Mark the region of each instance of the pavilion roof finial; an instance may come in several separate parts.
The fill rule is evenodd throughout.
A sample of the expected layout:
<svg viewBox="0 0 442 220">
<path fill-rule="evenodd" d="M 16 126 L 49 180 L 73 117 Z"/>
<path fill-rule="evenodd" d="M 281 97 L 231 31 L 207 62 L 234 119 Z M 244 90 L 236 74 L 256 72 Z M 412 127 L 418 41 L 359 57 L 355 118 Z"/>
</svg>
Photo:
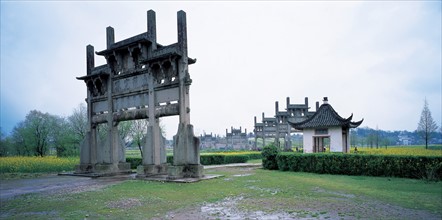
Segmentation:
<svg viewBox="0 0 442 220">
<path fill-rule="evenodd" d="M 323 104 L 328 104 L 328 97 L 324 97 L 323 100 Z"/>
</svg>

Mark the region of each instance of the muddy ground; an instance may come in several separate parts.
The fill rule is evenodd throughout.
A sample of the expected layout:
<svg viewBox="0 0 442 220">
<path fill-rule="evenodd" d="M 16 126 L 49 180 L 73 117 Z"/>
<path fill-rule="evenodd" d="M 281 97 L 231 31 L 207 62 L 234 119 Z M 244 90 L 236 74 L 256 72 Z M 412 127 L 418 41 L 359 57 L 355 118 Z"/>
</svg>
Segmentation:
<svg viewBox="0 0 442 220">
<path fill-rule="evenodd" d="M 207 203 L 200 206 L 187 208 L 170 212 L 163 216 L 153 219 L 157 220 L 166 219 L 213 220 L 211 219 L 230 220 L 259 220 L 277 220 L 300 219 L 339 219 L 343 220 L 362 219 L 409 219 L 442 220 L 442 216 L 423 210 L 419 210 L 409 209 L 364 197 L 364 196 L 326 190 L 315 186 L 311 191 L 321 193 L 323 193 L 337 196 L 341 198 L 337 204 L 335 200 L 327 200 L 303 202 L 287 205 L 280 201 L 276 202 L 268 198 L 259 199 L 255 198 L 251 199 L 246 196 L 228 197 L 221 201 L 214 203 Z M 237 174 L 232 176 L 232 178 L 222 178 L 226 181 L 231 181 L 235 178 L 240 178 L 244 176 L 254 175 L 255 166 L 248 168 L 236 168 Z M 253 188 L 255 186 L 249 186 L 256 190 L 263 192 L 267 192 L 273 195 L 279 193 L 277 188 Z M 247 210 L 242 207 L 260 207 L 259 210 Z M 217 167 L 218 170 L 233 169 L 228 167 Z"/>
</svg>

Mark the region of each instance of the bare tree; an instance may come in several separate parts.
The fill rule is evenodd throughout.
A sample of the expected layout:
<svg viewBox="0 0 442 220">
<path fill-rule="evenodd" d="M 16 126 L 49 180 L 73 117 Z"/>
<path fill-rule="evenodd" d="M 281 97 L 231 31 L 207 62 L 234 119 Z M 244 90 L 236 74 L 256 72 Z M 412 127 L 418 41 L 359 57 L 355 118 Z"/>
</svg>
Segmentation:
<svg viewBox="0 0 442 220">
<path fill-rule="evenodd" d="M 145 140 L 147 133 L 148 120 L 144 119 L 140 119 L 142 120 L 134 120 L 130 131 L 133 141 L 138 147 L 140 151 L 141 155 L 142 158 L 143 156 L 142 146 L 144 145 L 143 140 Z"/>
<path fill-rule="evenodd" d="M 374 141 L 376 145 L 376 149 L 378 149 L 380 144 L 380 131 L 377 125 L 376 128 L 374 136 Z"/>
<path fill-rule="evenodd" d="M 134 121 L 120 121 L 118 125 L 118 131 L 120 136 L 125 143 L 130 139 L 131 129 L 133 125 Z"/>
<path fill-rule="evenodd" d="M 86 104 L 80 103 L 77 108 L 74 109 L 72 115 L 68 117 L 68 120 L 77 139 L 78 143 L 81 143 L 85 137 L 87 130 L 87 109 L 85 105 Z"/>
<path fill-rule="evenodd" d="M 419 120 L 417 131 L 424 140 L 425 142 L 425 148 L 428 149 L 428 144 L 431 137 L 431 134 L 436 131 L 438 127 L 433 119 L 431 115 L 431 112 L 428 107 L 428 103 L 426 99 L 426 97 L 424 101 L 424 106 L 422 111 L 421 113 L 420 122 Z"/>
<path fill-rule="evenodd" d="M 137 145 L 140 151 L 141 157 L 143 157 L 143 151 L 142 149 L 146 139 L 147 133 L 147 128 L 149 124 L 147 119 L 142 119 L 138 120 L 133 120 L 130 128 L 130 133 L 129 135 L 132 139 L 133 143 Z M 165 137 L 165 130 L 161 120 L 159 121 L 160 131 L 163 137 L 164 135 Z"/>
<path fill-rule="evenodd" d="M 369 129 L 369 133 L 367 137 L 367 145 L 371 146 L 369 147 L 372 148 L 373 148 L 373 146 L 375 142 L 375 130 L 371 129 Z"/>
</svg>

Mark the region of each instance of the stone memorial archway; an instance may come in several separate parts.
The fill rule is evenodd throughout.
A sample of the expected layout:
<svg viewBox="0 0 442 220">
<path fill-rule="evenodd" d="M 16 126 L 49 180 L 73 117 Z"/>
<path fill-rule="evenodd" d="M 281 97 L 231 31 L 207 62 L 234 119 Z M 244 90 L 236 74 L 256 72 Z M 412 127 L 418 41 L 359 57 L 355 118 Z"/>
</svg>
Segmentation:
<svg viewBox="0 0 442 220">
<path fill-rule="evenodd" d="M 87 86 L 88 132 L 81 147 L 80 163 L 76 168 L 75 173 L 80 174 L 112 175 L 119 173 L 130 172 L 130 164 L 125 162 L 124 146 L 118 132 L 118 123 L 125 120 L 148 119 L 149 123 L 146 141 L 143 151 L 142 165 L 137 168 L 138 176 L 142 177 L 160 174 L 167 174 L 170 179 L 189 177 L 199 178 L 203 176 L 203 168 L 200 164 L 199 139 L 194 136 L 193 127 L 190 122 L 189 90 L 192 81 L 187 66 L 197 61 L 188 57 L 186 15 L 184 11 L 177 12 L 178 38 L 178 43 L 165 46 L 158 44 L 156 36 L 156 20 L 154 11 L 150 9 L 147 13 L 147 30 L 148 31 L 115 43 L 114 30 L 111 26 L 106 28 L 107 49 L 95 53 L 106 58 L 106 64 L 99 66 L 94 65 L 94 46 L 87 45 L 87 75 L 76 78 L 84 81 Z M 166 164 L 166 153 L 159 126 L 159 118 L 179 115 L 178 131 L 174 139 L 173 165 Z M 107 124 L 106 138 L 104 142 L 98 141 L 97 124 Z"/>
</svg>

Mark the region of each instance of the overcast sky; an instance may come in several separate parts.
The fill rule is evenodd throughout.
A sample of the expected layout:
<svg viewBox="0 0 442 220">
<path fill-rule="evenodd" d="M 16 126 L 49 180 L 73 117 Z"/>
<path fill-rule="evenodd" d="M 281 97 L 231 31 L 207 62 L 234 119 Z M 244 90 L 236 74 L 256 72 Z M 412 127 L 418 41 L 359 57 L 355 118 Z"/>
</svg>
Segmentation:
<svg viewBox="0 0 442 220">
<path fill-rule="evenodd" d="M 304 97 L 309 97 L 310 105 L 314 110 L 314 103 L 327 96 L 331 105 L 344 118 L 354 114 L 353 120 L 365 119 L 362 125 L 383 130 L 415 130 L 426 98 L 433 116 L 440 127 L 442 114 L 441 25 L 441 1 L 412 1 L 370 2 L 346 1 L 324 2 L 97 2 L 1 2 L 1 128 L 7 133 L 33 109 L 67 117 L 86 97 L 85 83 L 74 78 L 86 74 L 86 45 L 92 44 L 97 52 L 105 49 L 106 41 L 105 30 L 108 25 L 114 27 L 116 42 L 146 31 L 146 12 L 150 9 L 156 11 L 157 39 L 160 44 L 166 45 L 177 42 L 176 12 L 183 9 L 187 14 L 189 56 L 197 59 L 197 63 L 189 67 L 192 80 L 190 95 L 191 121 L 197 135 L 204 132 L 225 135 L 225 128 L 247 128 L 248 132 L 253 131 L 253 116 L 274 116 L 274 102 L 278 100 L 281 111 L 285 108 L 286 97 L 290 97 L 292 103 L 304 103 Z M 177 132 L 177 116 L 162 120 L 169 139 Z M 95 55 L 96 65 L 105 63 L 104 57 Z"/>
</svg>

